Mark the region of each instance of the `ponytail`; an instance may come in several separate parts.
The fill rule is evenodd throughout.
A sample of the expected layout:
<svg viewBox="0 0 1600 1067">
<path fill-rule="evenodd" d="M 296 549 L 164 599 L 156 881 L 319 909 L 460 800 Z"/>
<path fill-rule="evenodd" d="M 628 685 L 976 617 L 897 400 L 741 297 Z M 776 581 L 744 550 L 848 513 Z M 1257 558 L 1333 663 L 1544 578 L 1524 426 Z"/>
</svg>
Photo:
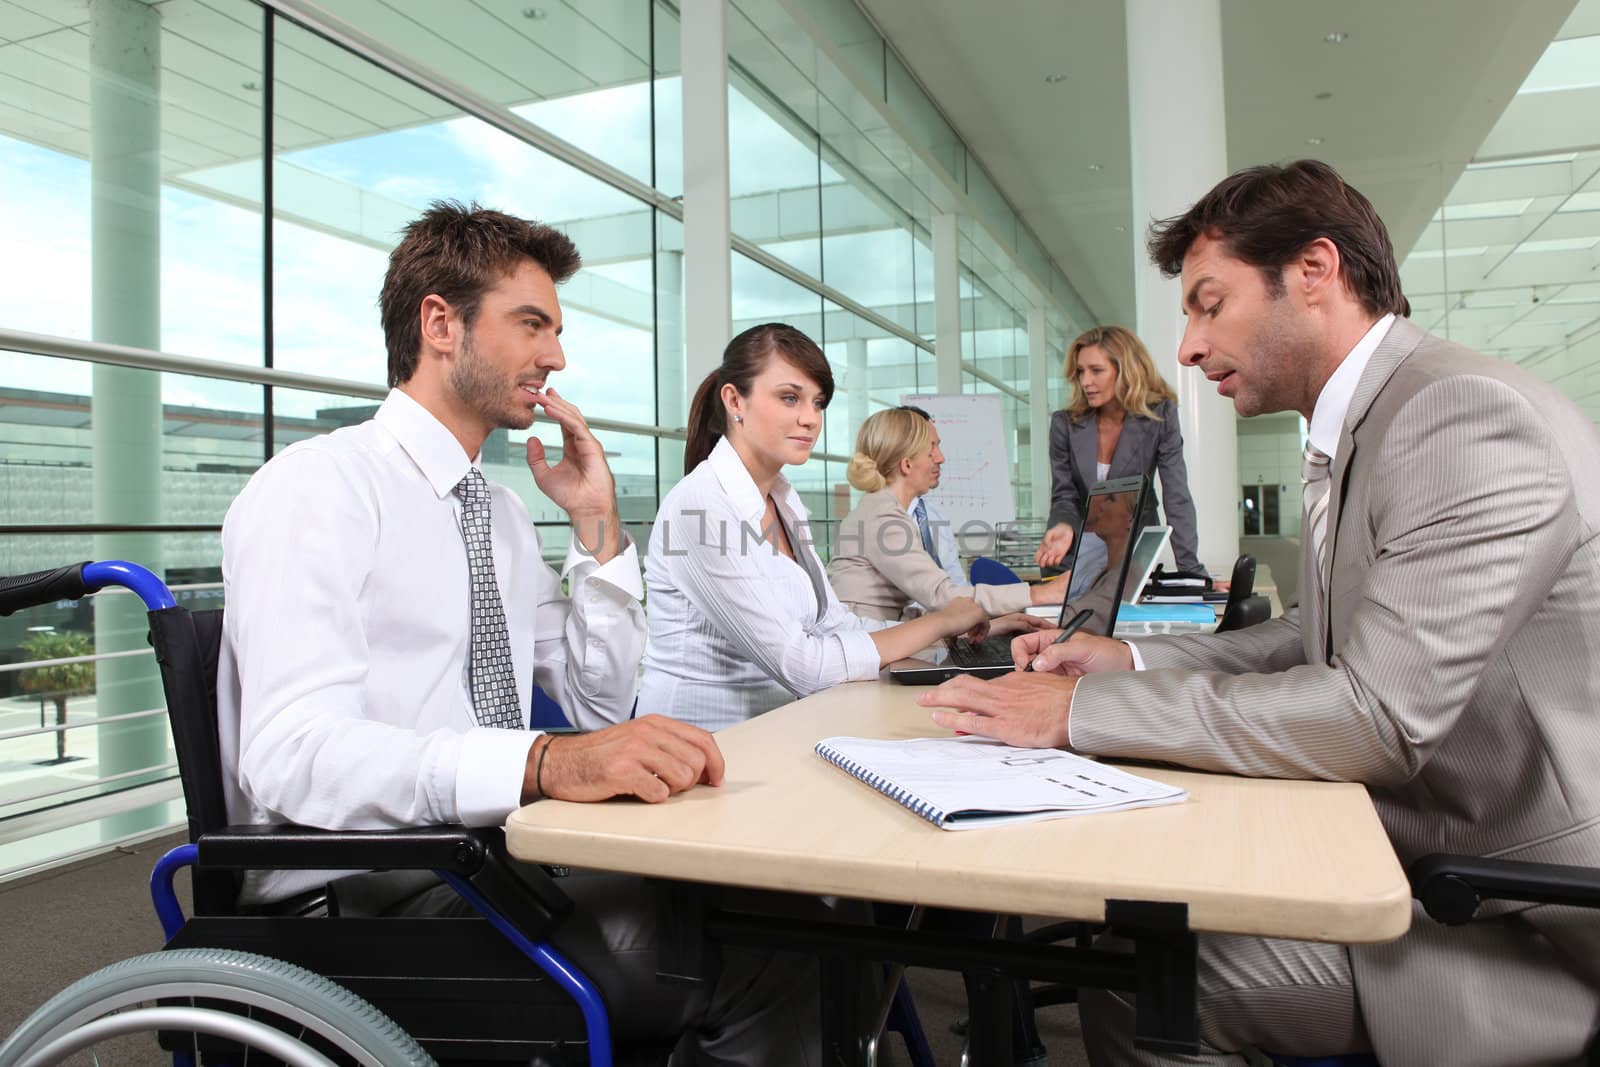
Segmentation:
<svg viewBox="0 0 1600 1067">
<path fill-rule="evenodd" d="M 709 373 L 697 389 L 691 404 L 684 458 L 684 475 L 688 474 L 711 453 L 717 442 L 726 432 L 726 414 L 720 396 L 721 368 Z"/>
</svg>

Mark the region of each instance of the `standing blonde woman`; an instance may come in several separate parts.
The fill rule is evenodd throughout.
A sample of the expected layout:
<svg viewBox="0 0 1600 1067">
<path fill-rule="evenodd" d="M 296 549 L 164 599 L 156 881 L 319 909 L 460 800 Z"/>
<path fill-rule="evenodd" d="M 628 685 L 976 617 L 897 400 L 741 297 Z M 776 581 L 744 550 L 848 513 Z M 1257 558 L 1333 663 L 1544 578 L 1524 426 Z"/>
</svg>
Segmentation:
<svg viewBox="0 0 1600 1067">
<path fill-rule="evenodd" d="M 991 616 L 1016 612 L 1038 604 L 1059 604 L 1066 590 L 1065 581 L 1038 585 L 968 585 L 953 581 L 938 553 L 937 538 L 928 520 L 922 496 L 938 486 L 943 459 L 938 432 L 928 419 L 908 408 L 882 410 L 867 418 L 858 432 L 855 453 L 846 471 L 850 484 L 866 494 L 841 522 L 827 575 L 840 601 L 857 615 L 879 619 L 899 619 L 913 603 L 928 612 L 942 608 L 956 597 L 970 597 Z"/>
<path fill-rule="evenodd" d="M 1087 501 L 1090 486 L 1099 481 L 1158 471 L 1176 563 L 1182 571 L 1203 571 L 1198 557 L 1195 509 L 1188 488 L 1175 393 L 1155 369 L 1146 348 L 1134 333 L 1120 326 L 1099 326 L 1084 332 L 1068 347 L 1063 373 L 1073 392 L 1067 408 L 1053 414 L 1050 432 L 1052 490 L 1049 526 L 1035 559 L 1043 567 L 1059 566 L 1071 548 L 1073 533 Z M 1157 496 L 1153 482 L 1140 526 L 1158 525 Z"/>
</svg>

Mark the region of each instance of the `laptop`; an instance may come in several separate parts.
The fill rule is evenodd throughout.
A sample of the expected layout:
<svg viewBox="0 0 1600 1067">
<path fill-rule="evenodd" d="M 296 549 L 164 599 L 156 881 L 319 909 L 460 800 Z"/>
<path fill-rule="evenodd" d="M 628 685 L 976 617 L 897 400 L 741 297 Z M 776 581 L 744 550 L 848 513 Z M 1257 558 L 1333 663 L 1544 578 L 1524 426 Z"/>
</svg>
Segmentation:
<svg viewBox="0 0 1600 1067">
<path fill-rule="evenodd" d="M 1088 504 L 1077 526 L 1067 570 L 1076 568 L 1085 533 L 1095 533 L 1106 546 L 1106 568 L 1081 598 L 1064 602 L 1056 620 L 1059 628 L 1081 608 L 1095 609 L 1095 617 L 1082 629 L 1089 633 L 1110 634 L 1114 625 L 1119 593 L 1128 581 L 1134 553 L 1129 551 L 1148 490 L 1148 479 L 1143 475 L 1099 482 L 1090 491 Z M 893 662 L 888 668 L 891 680 L 903 684 L 936 684 L 962 673 L 987 678 L 1010 673 L 1016 668 L 1009 649 L 1015 634 L 993 637 L 974 645 L 959 635 L 914 657 Z M 1134 590 L 1141 588 L 1161 549 L 1159 544 L 1135 576 L 1139 582 Z"/>
</svg>

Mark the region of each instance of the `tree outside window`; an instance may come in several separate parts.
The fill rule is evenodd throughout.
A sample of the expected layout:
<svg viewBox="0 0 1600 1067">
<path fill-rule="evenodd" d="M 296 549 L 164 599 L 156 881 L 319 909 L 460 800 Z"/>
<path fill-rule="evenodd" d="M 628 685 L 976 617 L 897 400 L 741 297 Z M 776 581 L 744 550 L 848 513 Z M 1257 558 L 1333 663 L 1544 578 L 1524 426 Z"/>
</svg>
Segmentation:
<svg viewBox="0 0 1600 1067">
<path fill-rule="evenodd" d="M 63 728 L 66 724 L 68 698 L 93 693 L 95 685 L 95 663 L 86 661 L 29 668 L 19 673 L 18 682 L 20 689 L 53 700 L 56 710 L 56 725 Z M 90 655 L 93 651 L 92 639 L 86 634 L 69 631 L 36 633 L 22 643 L 21 648 L 29 660 L 55 660 Z M 65 730 L 57 729 L 55 763 L 67 762 Z"/>
</svg>

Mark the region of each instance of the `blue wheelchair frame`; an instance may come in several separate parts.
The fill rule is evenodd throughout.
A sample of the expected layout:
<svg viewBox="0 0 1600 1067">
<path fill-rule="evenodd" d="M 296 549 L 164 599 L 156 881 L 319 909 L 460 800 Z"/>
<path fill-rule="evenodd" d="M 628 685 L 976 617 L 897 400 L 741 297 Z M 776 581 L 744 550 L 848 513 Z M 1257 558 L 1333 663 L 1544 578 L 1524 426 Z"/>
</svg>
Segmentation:
<svg viewBox="0 0 1600 1067">
<path fill-rule="evenodd" d="M 462 899 L 573 999 L 582 1014 L 587 1035 L 589 1061 L 593 1067 L 611 1067 L 613 1057 L 608 1014 L 598 989 L 579 969 L 548 943 L 532 941 L 464 877 L 450 870 L 434 870 L 440 879 L 451 886 Z M 150 613 L 177 607 L 177 601 L 159 577 L 144 567 L 127 561 L 90 562 L 36 575 L 22 576 L 0 582 L 0 593 L 21 594 L 27 599 L 0 613 L 8 614 L 16 608 L 61 599 L 74 599 L 113 585 L 124 587 L 138 595 Z M 157 861 L 150 877 L 151 898 L 167 943 L 177 936 L 187 922 L 174 890 L 174 878 L 178 870 L 198 864 L 199 847 L 193 842 L 173 848 Z M 192 1062 L 187 1053 L 176 1053 L 173 1061 L 181 1067 Z"/>
</svg>

